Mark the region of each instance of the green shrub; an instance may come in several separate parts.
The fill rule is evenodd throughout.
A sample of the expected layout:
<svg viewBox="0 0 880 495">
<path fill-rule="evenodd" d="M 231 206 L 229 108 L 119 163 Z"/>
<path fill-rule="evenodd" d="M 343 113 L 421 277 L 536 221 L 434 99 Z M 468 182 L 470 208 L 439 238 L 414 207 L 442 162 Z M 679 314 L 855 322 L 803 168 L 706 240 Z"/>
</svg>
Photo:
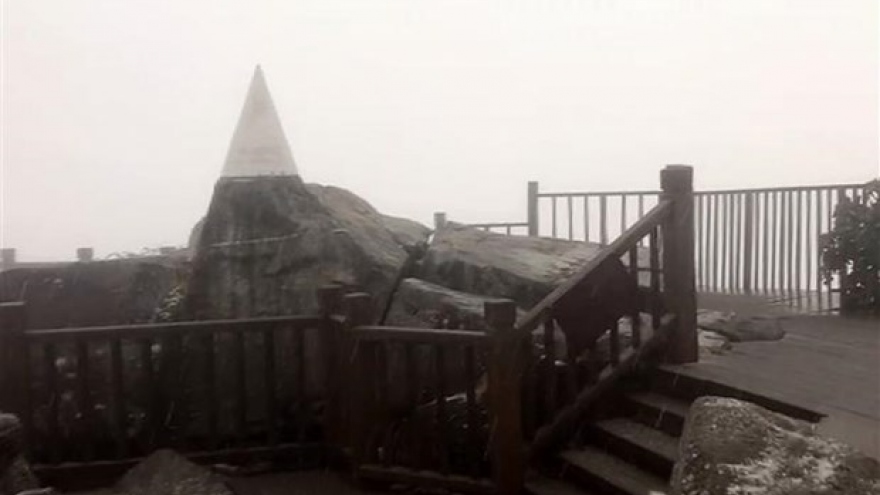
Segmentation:
<svg viewBox="0 0 880 495">
<path fill-rule="evenodd" d="M 862 193 L 853 198 L 845 198 L 835 207 L 833 228 L 830 232 L 823 234 L 821 244 L 822 270 L 825 283 L 829 286 L 835 274 L 841 274 L 841 310 L 846 313 L 865 312 L 880 314 L 880 178 L 866 184 Z"/>
</svg>

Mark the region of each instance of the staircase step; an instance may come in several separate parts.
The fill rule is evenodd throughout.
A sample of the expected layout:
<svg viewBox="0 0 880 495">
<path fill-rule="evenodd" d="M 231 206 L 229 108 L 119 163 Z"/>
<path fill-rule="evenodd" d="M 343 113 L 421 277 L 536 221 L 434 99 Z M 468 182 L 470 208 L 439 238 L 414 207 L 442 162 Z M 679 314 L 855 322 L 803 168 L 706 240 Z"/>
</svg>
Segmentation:
<svg viewBox="0 0 880 495">
<path fill-rule="evenodd" d="M 669 492 L 669 485 L 668 481 L 641 469 L 595 447 L 586 446 L 581 448 L 562 452 L 560 457 L 564 463 L 562 475 L 564 479 L 568 479 L 601 493 L 609 493 L 617 495 L 652 495 L 665 494 Z"/>
<path fill-rule="evenodd" d="M 596 493 L 591 491 L 586 491 L 571 483 L 561 480 L 538 475 L 535 475 L 525 482 L 525 492 L 529 495 L 593 495 Z"/>
<path fill-rule="evenodd" d="M 677 436 L 681 435 L 686 417 L 690 408 L 690 403 L 685 400 L 653 392 L 636 392 L 625 395 L 624 399 L 633 412 L 635 419 L 648 426 L 659 429 L 670 435 Z"/>
<path fill-rule="evenodd" d="M 591 425 L 586 431 L 587 437 L 595 446 L 605 449 L 623 459 L 661 476 L 668 478 L 671 474 L 673 466 L 678 456 L 678 438 L 628 418 L 616 418 L 597 422 Z"/>
</svg>

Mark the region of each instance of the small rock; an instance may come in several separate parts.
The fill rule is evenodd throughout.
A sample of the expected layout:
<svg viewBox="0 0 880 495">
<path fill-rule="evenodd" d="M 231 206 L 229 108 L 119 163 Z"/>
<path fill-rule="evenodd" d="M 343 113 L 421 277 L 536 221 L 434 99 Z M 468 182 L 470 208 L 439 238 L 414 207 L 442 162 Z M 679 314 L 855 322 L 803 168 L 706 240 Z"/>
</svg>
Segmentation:
<svg viewBox="0 0 880 495">
<path fill-rule="evenodd" d="M 234 495 L 220 478 L 209 470 L 193 463 L 172 450 L 158 450 L 125 474 L 115 487 L 118 491 L 128 495 Z"/>
</svg>

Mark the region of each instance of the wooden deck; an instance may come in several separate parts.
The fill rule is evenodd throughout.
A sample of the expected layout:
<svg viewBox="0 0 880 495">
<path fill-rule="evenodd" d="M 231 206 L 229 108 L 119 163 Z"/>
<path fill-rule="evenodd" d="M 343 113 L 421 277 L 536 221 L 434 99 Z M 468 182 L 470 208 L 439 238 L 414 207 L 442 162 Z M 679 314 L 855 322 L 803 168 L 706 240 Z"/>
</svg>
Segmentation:
<svg viewBox="0 0 880 495">
<path fill-rule="evenodd" d="M 852 319 L 820 314 L 806 314 L 796 308 L 771 303 L 769 298 L 712 294 L 700 294 L 700 308 L 732 311 L 741 314 L 771 314 L 785 317 L 783 325 L 788 335 L 780 341 L 739 343 L 727 354 L 701 357 L 701 363 L 671 367 L 671 369 L 789 402 L 828 415 L 820 424 L 820 431 L 829 436 L 837 438 L 880 460 L 880 320 Z"/>
</svg>

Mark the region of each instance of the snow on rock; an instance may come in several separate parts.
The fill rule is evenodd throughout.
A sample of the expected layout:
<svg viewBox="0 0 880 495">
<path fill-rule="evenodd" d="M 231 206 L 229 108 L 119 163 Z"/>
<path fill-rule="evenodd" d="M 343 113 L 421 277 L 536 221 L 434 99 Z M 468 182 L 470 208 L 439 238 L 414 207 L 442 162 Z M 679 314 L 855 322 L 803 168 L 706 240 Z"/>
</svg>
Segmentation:
<svg viewBox="0 0 880 495">
<path fill-rule="evenodd" d="M 674 495 L 753 495 L 833 495 L 837 494 L 864 495 L 880 493 L 880 464 L 839 442 L 818 436 L 813 424 L 783 416 L 751 403 L 730 398 L 704 397 L 695 402 L 690 411 L 680 445 L 680 456 L 673 473 L 672 486 Z"/>
</svg>

